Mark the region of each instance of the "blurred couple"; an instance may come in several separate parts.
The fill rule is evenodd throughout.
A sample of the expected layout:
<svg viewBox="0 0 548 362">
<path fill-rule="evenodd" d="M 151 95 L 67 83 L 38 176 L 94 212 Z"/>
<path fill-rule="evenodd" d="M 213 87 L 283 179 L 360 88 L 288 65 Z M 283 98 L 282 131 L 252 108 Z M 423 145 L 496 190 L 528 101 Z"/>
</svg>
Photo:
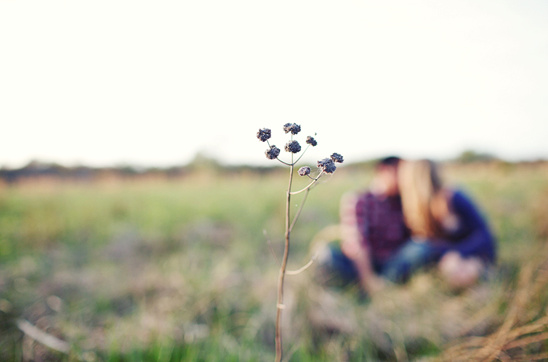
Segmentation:
<svg viewBox="0 0 548 362">
<path fill-rule="evenodd" d="M 494 238 L 485 220 L 469 197 L 459 190 L 448 188 L 442 184 L 436 164 L 429 160 L 407 161 L 394 156 L 382 159 L 376 166 L 371 189 L 359 194 L 345 195 L 341 202 L 340 244 L 332 243 L 325 248 L 319 258 L 321 275 L 338 278 L 346 283 L 356 281 L 367 293 L 372 294 L 383 288 L 387 282 L 403 283 L 417 270 L 427 267 L 436 267 L 447 284 L 454 289 L 461 289 L 472 285 L 485 275 L 490 266 L 494 264 L 496 252 Z"/>
</svg>

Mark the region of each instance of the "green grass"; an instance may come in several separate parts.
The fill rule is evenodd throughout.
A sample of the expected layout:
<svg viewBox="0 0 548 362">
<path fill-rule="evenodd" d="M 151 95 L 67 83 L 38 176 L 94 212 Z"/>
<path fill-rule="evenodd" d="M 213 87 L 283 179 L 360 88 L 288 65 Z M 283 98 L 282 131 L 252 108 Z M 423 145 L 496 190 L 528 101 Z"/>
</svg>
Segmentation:
<svg viewBox="0 0 548 362">
<path fill-rule="evenodd" d="M 89 184 L 77 184 L 37 181 L 0 189 L 0 360 L 18 360 L 22 358 L 119 361 L 240 360 L 261 361 L 274 359 L 274 324 L 277 264 L 283 246 L 285 174 L 263 177 L 251 175 L 229 177 L 201 175 L 175 181 L 113 181 Z M 458 294 L 448 291 L 433 273 L 416 276 L 407 286 L 387 289 L 378 299 L 364 300 L 352 290 L 327 290 L 314 283 L 312 270 L 287 279 L 287 310 L 284 315 L 286 352 L 292 360 L 307 361 L 416 359 L 442 355 L 451 343 L 473 335 L 488 336 L 501 326 L 513 303 L 521 269 L 540 259 L 540 246 L 547 241 L 545 224 L 548 199 L 548 171 L 545 167 L 501 166 L 482 167 L 472 166 L 447 168 L 447 180 L 469 192 L 487 215 L 499 241 L 500 265 L 492 281 Z M 314 189 L 293 234 L 289 269 L 296 269 L 308 261 L 309 240 L 322 228 L 338 222 L 339 199 L 345 192 L 365 188 L 371 175 L 367 171 L 351 172 L 342 168 Z M 25 337 L 14 324 L 23 317 L 42 330 L 72 343 L 70 356 L 61 355 Z M 515 325 L 533 322 L 544 314 L 548 296 L 542 287 L 529 298 L 528 311 Z M 543 341 L 520 348 L 519 353 L 535 353 L 548 350 Z M 295 197 L 293 208 L 301 201 Z"/>
</svg>

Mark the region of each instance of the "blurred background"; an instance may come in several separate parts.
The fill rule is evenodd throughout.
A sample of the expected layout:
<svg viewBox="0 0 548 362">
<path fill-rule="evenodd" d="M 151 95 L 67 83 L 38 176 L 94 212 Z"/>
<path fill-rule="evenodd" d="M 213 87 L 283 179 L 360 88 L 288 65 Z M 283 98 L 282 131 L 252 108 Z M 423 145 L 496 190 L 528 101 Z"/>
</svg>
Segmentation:
<svg viewBox="0 0 548 362">
<path fill-rule="evenodd" d="M 368 1 L 350 1 L 337 4 L 325 1 L 284 1 L 266 5 L 252 1 L 204 1 L 196 2 L 100 1 L 84 3 L 26 1 L 1 3 L 0 41 L 4 55 L 0 61 L 1 97 L 0 117 L 6 131 L 0 146 L 0 164 L 17 168 L 34 158 L 67 164 L 106 165 L 125 163 L 143 166 L 170 166 L 189 162 L 198 150 L 229 164 L 263 164 L 263 157 L 247 144 L 257 128 L 297 121 L 307 126 L 304 131 L 321 135 L 322 144 L 354 161 L 396 153 L 412 157 L 453 157 L 467 148 L 513 160 L 548 157 L 548 147 L 544 139 L 547 130 L 548 52 L 547 3 L 540 1 L 496 1 L 441 4 L 429 1 L 378 4 Z"/>
<path fill-rule="evenodd" d="M 475 336 L 504 358 L 548 357 L 545 317 L 547 272 L 546 257 L 548 185 L 548 22 L 548 4 L 537 0 L 472 2 L 279 1 L 271 4 L 252 1 L 151 2 L 147 1 L 3 1 L 0 5 L 0 120 L 3 129 L 0 155 L 0 360 L 272 360 L 276 277 L 284 230 L 284 199 L 287 171 L 264 157 L 266 146 L 255 138 L 259 128 L 272 128 L 272 142 L 281 148 L 287 140 L 281 125 L 294 121 L 319 142 L 301 161 L 304 166 L 338 151 L 346 162 L 313 191 L 294 234 L 290 266 L 294 270 L 309 261 L 309 243 L 322 228 L 338 222 L 339 199 L 345 192 L 367 188 L 375 158 L 393 154 L 406 158 L 428 157 L 441 163 L 447 183 L 466 189 L 478 203 L 499 238 L 500 263 L 495 280 L 456 295 L 445 288 L 434 275 L 420 275 L 407 286 L 386 291 L 380 301 L 363 302 L 354 292 L 325 290 L 311 282 L 311 272 L 291 278 L 287 286 L 288 355 L 294 360 L 400 360 L 433 357 L 467 358 L 478 346 L 469 340 Z M 55 341 L 49 347 L 43 338 Z"/>
</svg>

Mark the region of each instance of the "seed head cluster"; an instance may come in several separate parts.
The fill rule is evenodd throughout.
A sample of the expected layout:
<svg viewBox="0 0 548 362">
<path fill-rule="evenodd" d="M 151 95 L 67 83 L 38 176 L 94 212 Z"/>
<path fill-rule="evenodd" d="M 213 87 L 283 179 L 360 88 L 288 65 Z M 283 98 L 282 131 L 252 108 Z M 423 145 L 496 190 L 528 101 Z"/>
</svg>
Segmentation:
<svg viewBox="0 0 548 362">
<path fill-rule="evenodd" d="M 264 142 L 271 138 L 271 130 L 267 128 L 262 128 L 264 129 L 260 129 L 257 133 L 257 137 L 260 141 Z"/>
<path fill-rule="evenodd" d="M 311 136 L 307 136 L 306 143 L 309 144 L 314 147 L 315 146 L 317 145 L 317 141 L 312 137 Z"/>
<path fill-rule="evenodd" d="M 286 123 L 283 127 L 284 130 L 286 134 L 290 132 L 294 135 L 298 134 L 301 130 L 301 127 L 295 123 Z"/>
<path fill-rule="evenodd" d="M 343 163 L 344 159 L 343 156 L 337 153 L 333 153 L 330 157 L 317 161 L 317 167 L 321 169 L 325 173 L 333 173 L 336 169 L 335 163 Z M 301 152 L 301 146 L 297 140 L 290 140 L 285 146 L 285 151 L 295 154 Z M 294 135 L 298 134 L 301 130 L 301 126 L 294 123 L 286 123 L 283 127 L 285 134 L 290 133 Z M 277 159 L 280 154 L 280 149 L 274 145 L 269 144 L 270 148 L 265 151 L 266 157 L 272 160 Z M 257 137 L 260 141 L 265 142 L 271 138 L 271 129 L 267 128 L 261 128 L 257 133 Z M 304 166 L 298 170 L 299 175 L 304 176 L 310 175 L 311 171 L 310 167 Z M 317 141 L 311 136 L 307 136 L 306 141 L 307 144 L 313 146 L 313 147 L 317 145 Z"/>
<path fill-rule="evenodd" d="M 317 167 L 321 169 L 326 173 L 333 173 L 336 169 L 336 167 L 332 159 L 330 158 L 325 158 L 323 159 L 318 161 L 317 163 Z"/>
<path fill-rule="evenodd" d="M 277 158 L 278 157 L 280 153 L 280 149 L 278 148 L 274 145 L 272 145 L 265 153 L 267 158 L 272 160 Z"/>
<path fill-rule="evenodd" d="M 311 171 L 310 167 L 306 166 L 303 166 L 305 167 L 301 167 L 298 171 L 298 174 L 301 176 L 305 176 L 310 174 L 311 172 Z"/>
<path fill-rule="evenodd" d="M 337 153 L 333 153 L 330 157 L 334 162 L 343 163 L 344 161 L 343 156 Z"/>
<path fill-rule="evenodd" d="M 300 144 L 297 141 L 293 140 L 293 141 L 288 142 L 285 147 L 285 151 L 293 153 L 297 153 L 300 152 L 301 148 Z"/>
</svg>

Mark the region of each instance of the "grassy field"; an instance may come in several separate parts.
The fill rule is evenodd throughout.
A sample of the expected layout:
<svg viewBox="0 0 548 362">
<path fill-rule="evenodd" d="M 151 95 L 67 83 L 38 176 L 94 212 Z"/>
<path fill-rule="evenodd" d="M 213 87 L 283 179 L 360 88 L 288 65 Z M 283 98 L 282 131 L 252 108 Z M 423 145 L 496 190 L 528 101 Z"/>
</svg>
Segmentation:
<svg viewBox="0 0 548 362">
<path fill-rule="evenodd" d="M 0 360 L 172 361 L 187 360 L 273 360 L 276 281 L 283 240 L 285 174 L 224 176 L 208 172 L 178 180 L 106 180 L 90 183 L 74 183 L 39 180 L 0 187 Z M 315 283 L 313 268 L 297 276 L 289 276 L 286 283 L 285 340 L 286 357 L 298 361 L 457 359 L 516 360 L 548 359 L 548 321 L 545 313 L 548 300 L 548 165 L 492 165 L 450 166 L 444 171 L 448 182 L 469 192 L 487 216 L 499 242 L 499 263 L 490 280 L 460 293 L 448 290 L 433 272 L 416 275 L 406 286 L 388 288 L 370 301 L 353 290 L 326 289 Z M 371 175 L 368 170 L 352 171 L 342 168 L 313 190 L 293 234 L 289 268 L 296 269 L 308 262 L 310 241 L 322 228 L 338 223 L 338 201 L 345 192 L 365 188 Z M 68 353 L 57 352 L 20 331 L 22 321 L 70 344 Z"/>
</svg>

